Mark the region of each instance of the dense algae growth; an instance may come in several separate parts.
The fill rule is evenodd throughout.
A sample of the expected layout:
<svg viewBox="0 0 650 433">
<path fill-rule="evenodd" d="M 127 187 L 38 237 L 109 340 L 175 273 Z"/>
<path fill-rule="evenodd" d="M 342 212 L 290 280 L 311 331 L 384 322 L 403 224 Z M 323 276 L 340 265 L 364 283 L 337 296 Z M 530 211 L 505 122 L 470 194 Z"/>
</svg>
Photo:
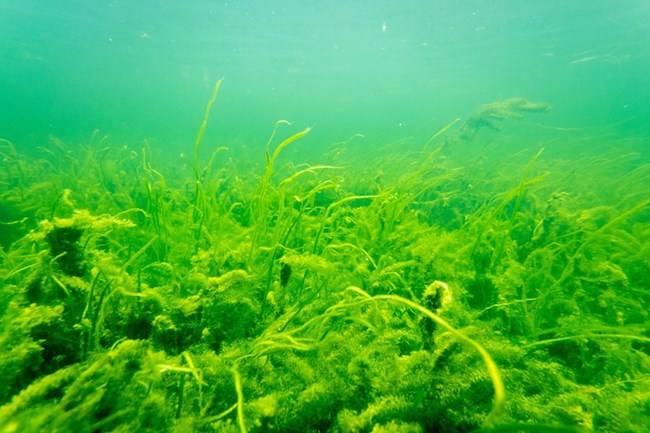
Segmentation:
<svg viewBox="0 0 650 433">
<path fill-rule="evenodd" d="M 451 122 L 428 140 L 409 139 L 385 146 L 373 158 L 354 149 L 360 135 L 334 145 L 313 164 L 292 161 L 291 148 L 309 140 L 310 128 L 292 133 L 286 122 L 277 122 L 258 166 L 226 148 L 217 148 L 204 159 L 199 155 L 208 116 L 221 82 L 217 83 L 196 140 L 191 167 L 167 162 L 147 145 L 134 151 L 96 134 L 77 148 L 53 139 L 40 156 L 27 156 L 3 140 L 0 189 L 2 224 L 0 371 L 0 432 L 78 431 L 213 432 L 646 432 L 650 421 L 650 336 L 647 311 L 650 300 L 650 165 L 634 150 L 635 140 L 602 143 L 602 138 L 591 138 L 600 149 L 569 161 L 548 155 L 549 150 L 523 140 L 517 152 L 499 154 L 499 165 L 489 162 L 501 144 L 514 140 L 497 134 L 488 147 L 476 142 L 483 129 L 550 109 L 548 105 L 515 98 L 480 106 L 465 122 Z"/>
</svg>

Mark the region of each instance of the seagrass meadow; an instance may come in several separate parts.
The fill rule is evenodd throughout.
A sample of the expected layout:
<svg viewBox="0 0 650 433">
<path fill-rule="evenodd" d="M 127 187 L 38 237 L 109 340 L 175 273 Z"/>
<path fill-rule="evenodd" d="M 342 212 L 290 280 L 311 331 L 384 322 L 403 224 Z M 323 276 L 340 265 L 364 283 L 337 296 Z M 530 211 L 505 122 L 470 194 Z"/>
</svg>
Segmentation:
<svg viewBox="0 0 650 433">
<path fill-rule="evenodd" d="M 359 134 L 334 144 L 314 162 L 296 161 L 299 147 L 310 145 L 310 131 L 281 121 L 271 128 L 264 153 L 235 154 L 226 146 L 204 151 L 202 141 L 221 80 L 217 81 L 189 159 L 167 158 L 147 143 L 130 148 L 97 131 L 79 144 L 53 138 L 28 155 L 7 140 L 1 141 L 0 213 L 2 217 L 0 319 L 0 429 L 7 432 L 645 432 L 650 424 L 650 336 L 648 325 L 650 242 L 650 164 L 639 149 L 645 141 L 600 131 L 594 136 L 573 133 L 541 141 L 499 133 L 484 141 L 485 127 L 521 121 L 552 109 L 548 104 L 515 97 L 478 106 L 465 120 L 453 120 L 428 137 L 373 144 L 384 149 L 373 159 L 357 143 L 368 139 Z M 590 150 L 567 161 L 557 149 L 587 142 Z M 523 143 L 518 152 L 502 152 L 515 141 Z"/>
<path fill-rule="evenodd" d="M 0 0 L 0 433 L 650 433 L 650 2 L 646 0 L 371 0 L 94 0 Z"/>
</svg>

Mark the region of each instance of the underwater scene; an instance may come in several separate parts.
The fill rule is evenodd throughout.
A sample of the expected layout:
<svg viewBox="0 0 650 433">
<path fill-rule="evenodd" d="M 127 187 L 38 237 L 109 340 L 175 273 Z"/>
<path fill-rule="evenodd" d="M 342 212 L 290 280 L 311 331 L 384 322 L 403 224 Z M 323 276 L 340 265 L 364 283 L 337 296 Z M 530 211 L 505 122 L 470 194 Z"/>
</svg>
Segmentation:
<svg viewBox="0 0 650 433">
<path fill-rule="evenodd" d="M 0 433 L 62 432 L 539 433 L 650 433 L 650 10 L 648 0 L 591 0 L 528 2 L 509 0 L 246 1 L 0 0 Z"/>
</svg>

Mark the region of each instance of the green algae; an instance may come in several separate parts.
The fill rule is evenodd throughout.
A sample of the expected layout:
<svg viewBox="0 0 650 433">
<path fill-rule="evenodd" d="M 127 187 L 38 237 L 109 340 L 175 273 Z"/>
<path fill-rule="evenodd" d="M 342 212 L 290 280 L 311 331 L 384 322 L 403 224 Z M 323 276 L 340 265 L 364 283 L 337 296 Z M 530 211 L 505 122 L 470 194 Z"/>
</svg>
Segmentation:
<svg viewBox="0 0 650 433">
<path fill-rule="evenodd" d="M 218 80 L 196 140 L 191 168 L 158 161 L 147 142 L 140 151 L 112 145 L 109 138 L 95 136 L 78 148 L 53 139 L 38 157 L 21 155 L 11 142 L 1 141 L 4 164 L 0 186 L 4 227 L 21 228 L 3 239 L 1 254 L 0 340 L 0 431 L 303 432 L 526 432 L 644 432 L 650 422 L 650 340 L 648 326 L 650 242 L 650 164 L 620 141 L 620 150 L 559 159 L 537 145 L 504 157 L 495 170 L 474 146 L 482 128 L 550 108 L 546 105 L 515 98 L 482 106 L 455 130 L 455 119 L 423 144 L 357 156 L 344 141 L 315 164 L 280 163 L 293 148 L 310 140 L 310 128 L 287 133 L 271 153 L 274 137 L 292 126 L 277 122 L 255 176 L 239 177 L 232 150 L 218 147 L 203 166 L 199 152 L 209 113 L 220 85 Z"/>
</svg>

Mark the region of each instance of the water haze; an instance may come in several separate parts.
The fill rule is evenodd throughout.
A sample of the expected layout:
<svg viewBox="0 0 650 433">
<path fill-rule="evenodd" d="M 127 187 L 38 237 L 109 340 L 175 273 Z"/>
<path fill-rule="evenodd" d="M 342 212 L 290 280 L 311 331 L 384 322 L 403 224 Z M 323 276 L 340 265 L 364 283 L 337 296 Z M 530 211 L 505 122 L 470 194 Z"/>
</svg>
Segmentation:
<svg viewBox="0 0 650 433">
<path fill-rule="evenodd" d="M 86 139 L 94 129 L 135 144 L 146 138 L 171 149 L 190 149 L 216 79 L 225 78 L 207 130 L 206 141 L 215 144 L 236 138 L 263 146 L 276 120 L 289 120 L 299 129 L 313 125 L 313 139 L 323 143 L 345 139 L 356 132 L 385 142 L 407 136 L 428 136 L 450 120 L 467 115 L 479 104 L 516 96 L 552 103 L 553 111 L 534 120 L 551 129 L 587 129 L 613 125 L 626 133 L 647 133 L 650 59 L 650 3 L 641 0 L 520 2 L 516 1 L 255 1 L 93 1 L 4 0 L 0 2 L 0 136 L 26 146 L 51 135 L 70 141 Z"/>
</svg>

